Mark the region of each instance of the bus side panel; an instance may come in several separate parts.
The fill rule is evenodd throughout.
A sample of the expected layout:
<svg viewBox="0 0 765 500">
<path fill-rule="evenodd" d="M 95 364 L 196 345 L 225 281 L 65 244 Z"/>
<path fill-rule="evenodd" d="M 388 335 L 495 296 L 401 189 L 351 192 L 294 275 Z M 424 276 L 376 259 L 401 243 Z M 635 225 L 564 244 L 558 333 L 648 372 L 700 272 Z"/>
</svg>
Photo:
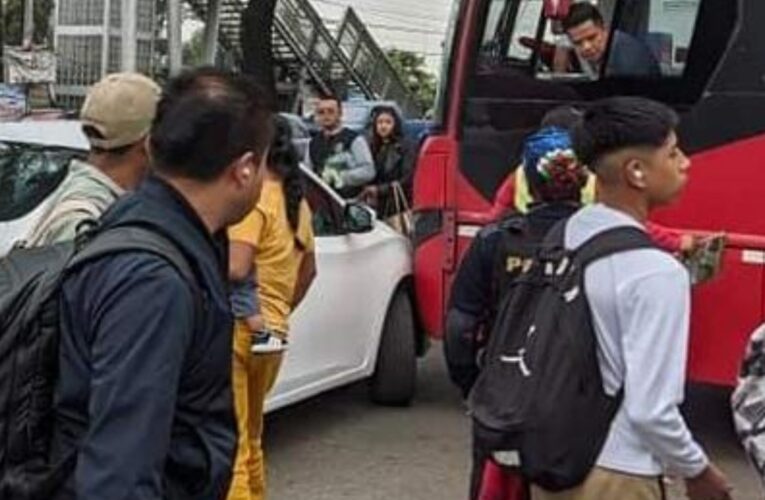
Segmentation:
<svg viewBox="0 0 765 500">
<path fill-rule="evenodd" d="M 444 277 L 444 272 L 442 268 L 443 254 L 445 243 L 443 236 L 439 235 L 418 246 L 415 252 L 414 268 L 415 272 L 415 288 L 418 305 L 424 328 L 431 338 L 441 338 L 443 330 L 443 313 L 446 304 L 444 293 L 445 288 Z"/>
<path fill-rule="evenodd" d="M 657 213 L 655 220 L 670 227 L 708 232 L 727 232 L 730 236 L 728 248 L 725 254 L 723 272 L 715 281 L 695 287 L 692 306 L 692 330 L 689 366 L 691 380 L 724 385 L 734 385 L 745 346 L 751 333 L 763 320 L 763 275 L 765 260 L 765 219 L 762 215 L 765 210 L 765 166 L 762 159 L 765 152 L 765 135 L 731 143 L 693 155 L 689 183 L 679 203 Z"/>
<path fill-rule="evenodd" d="M 442 211 L 447 204 L 446 181 L 447 171 L 450 166 L 449 161 L 454 155 L 456 144 L 450 138 L 442 136 L 431 136 L 425 140 L 421 148 L 415 172 L 413 195 L 413 210 L 418 211 L 437 209 Z"/>
<path fill-rule="evenodd" d="M 452 139 L 442 136 L 432 136 L 426 140 L 421 149 L 414 179 L 415 244 L 414 267 L 415 288 L 418 306 L 425 330 L 431 336 L 439 337 L 442 331 L 445 302 L 445 263 L 450 260 L 450 242 L 455 236 L 448 231 L 454 232 L 454 224 L 447 224 L 447 179 L 448 169 L 453 167 L 448 163 L 455 158 L 456 144 Z"/>
<path fill-rule="evenodd" d="M 750 235 L 765 236 L 765 219 L 762 215 L 765 194 L 765 134 L 754 138 L 733 142 L 723 146 L 701 152 L 693 155 L 688 186 L 677 204 L 658 212 L 654 218 L 657 222 L 672 227 L 705 231 L 722 231 Z"/>
<path fill-rule="evenodd" d="M 693 294 L 690 350 L 689 355 L 689 377 L 692 381 L 729 386 L 734 385 L 749 337 L 756 327 L 762 322 L 763 304 L 763 264 L 749 263 L 745 261 L 765 259 L 765 252 L 748 249 L 730 248 L 726 252 L 724 260 L 724 271 L 715 281 L 697 286 Z"/>
</svg>

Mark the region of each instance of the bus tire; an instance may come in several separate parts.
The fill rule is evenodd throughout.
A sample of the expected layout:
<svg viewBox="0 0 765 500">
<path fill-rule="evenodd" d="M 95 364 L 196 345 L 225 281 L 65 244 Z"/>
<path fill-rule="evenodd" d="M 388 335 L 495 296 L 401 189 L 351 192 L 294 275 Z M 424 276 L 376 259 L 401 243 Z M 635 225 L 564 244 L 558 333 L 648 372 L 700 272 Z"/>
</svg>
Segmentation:
<svg viewBox="0 0 765 500">
<path fill-rule="evenodd" d="M 412 302 L 405 290 L 399 289 L 395 294 L 387 313 L 382 334 L 374 373 L 370 382 L 370 397 L 374 403 L 387 406 L 406 406 L 410 404 L 415 394 L 416 388 L 417 359 L 416 352 L 415 326 Z"/>
</svg>

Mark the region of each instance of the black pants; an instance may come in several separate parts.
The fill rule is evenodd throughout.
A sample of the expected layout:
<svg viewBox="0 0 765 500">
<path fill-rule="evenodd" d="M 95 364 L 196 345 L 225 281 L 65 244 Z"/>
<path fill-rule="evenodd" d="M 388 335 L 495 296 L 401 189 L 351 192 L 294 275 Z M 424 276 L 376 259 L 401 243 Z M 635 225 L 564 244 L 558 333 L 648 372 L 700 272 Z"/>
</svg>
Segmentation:
<svg viewBox="0 0 765 500">
<path fill-rule="evenodd" d="M 489 458 L 489 454 L 485 452 L 478 447 L 474 438 L 473 437 L 472 446 L 472 462 L 470 482 L 470 500 L 477 500 L 481 490 L 485 461 Z"/>
</svg>

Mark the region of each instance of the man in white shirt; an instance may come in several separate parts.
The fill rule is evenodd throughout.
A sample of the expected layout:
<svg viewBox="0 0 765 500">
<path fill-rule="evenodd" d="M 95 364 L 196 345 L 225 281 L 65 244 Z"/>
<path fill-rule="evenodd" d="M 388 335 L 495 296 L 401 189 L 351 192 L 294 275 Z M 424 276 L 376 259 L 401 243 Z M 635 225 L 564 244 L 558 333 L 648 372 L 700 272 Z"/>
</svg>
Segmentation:
<svg viewBox="0 0 765 500">
<path fill-rule="evenodd" d="M 642 249 L 615 254 L 591 264 L 585 271 L 585 286 L 598 341 L 599 359 L 605 390 L 612 395 L 624 388 L 624 398 L 595 467 L 584 483 L 575 489 L 556 493 L 534 489 L 534 500 L 661 500 L 664 494 L 661 478 L 665 473 L 684 478 L 690 500 L 724 500 L 730 498 L 730 487 L 726 478 L 710 461 L 692 436 L 679 410 L 684 394 L 690 315 L 690 285 L 688 273 L 672 255 L 656 249 Z M 574 134 L 576 154 L 597 175 L 599 203 L 582 210 L 571 218 L 566 227 L 566 247 L 575 249 L 594 236 L 615 227 L 632 226 L 642 228 L 652 210 L 675 200 L 686 184 L 690 162 L 679 148 L 675 131 L 678 119 L 675 113 L 663 105 L 646 99 L 621 97 L 608 99 L 593 104 Z"/>
</svg>

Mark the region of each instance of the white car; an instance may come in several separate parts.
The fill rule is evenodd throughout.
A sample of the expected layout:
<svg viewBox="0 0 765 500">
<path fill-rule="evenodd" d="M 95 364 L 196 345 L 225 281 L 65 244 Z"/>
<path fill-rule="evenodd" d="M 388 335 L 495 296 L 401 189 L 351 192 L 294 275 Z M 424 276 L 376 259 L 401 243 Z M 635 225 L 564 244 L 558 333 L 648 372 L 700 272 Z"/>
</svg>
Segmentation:
<svg viewBox="0 0 765 500">
<path fill-rule="evenodd" d="M 317 278 L 304 301 L 291 318 L 291 343 L 279 377 L 266 405 L 267 411 L 275 410 L 345 384 L 369 378 L 371 399 L 382 404 L 404 405 L 411 401 L 415 390 L 417 353 L 424 351 L 425 341 L 413 307 L 412 256 L 409 241 L 375 218 L 374 212 L 360 204 L 344 202 L 311 171 L 305 170 L 308 200 L 314 213 L 314 227 L 317 238 Z M 5 254 L 44 214 L 68 170 L 69 158 L 86 155 L 88 145 L 76 121 L 0 124 L 0 256 Z"/>
</svg>

